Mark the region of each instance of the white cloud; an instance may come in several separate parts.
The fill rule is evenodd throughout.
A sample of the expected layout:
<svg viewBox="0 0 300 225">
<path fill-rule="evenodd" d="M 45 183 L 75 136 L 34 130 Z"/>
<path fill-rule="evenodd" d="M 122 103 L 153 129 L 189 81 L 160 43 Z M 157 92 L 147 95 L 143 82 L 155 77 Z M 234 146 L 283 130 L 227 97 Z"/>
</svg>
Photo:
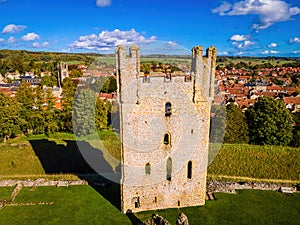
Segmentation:
<svg viewBox="0 0 300 225">
<path fill-rule="evenodd" d="M 33 33 L 28 33 L 22 37 L 22 40 L 27 41 L 32 41 L 38 39 L 39 39 L 39 35 L 35 33 L 31 32 Z"/>
<path fill-rule="evenodd" d="M 292 38 L 291 38 L 289 42 L 292 43 L 300 43 L 300 38 L 296 37 Z"/>
<path fill-rule="evenodd" d="M 248 39 L 249 38 L 244 35 L 234 34 L 236 35 L 234 35 L 229 39 L 236 42 L 248 40 Z"/>
<path fill-rule="evenodd" d="M 172 48 L 177 46 L 178 44 L 176 42 L 172 41 L 168 41 L 168 47 Z"/>
<path fill-rule="evenodd" d="M 14 43 L 16 40 L 12 35 L 8 40 L 8 43 Z"/>
<path fill-rule="evenodd" d="M 258 15 L 258 22 L 252 24 L 252 29 L 259 30 L 267 28 L 276 23 L 279 22 L 291 20 L 293 16 L 300 14 L 300 8 L 296 7 L 292 7 L 286 2 L 282 0 L 242 0 L 232 5 L 229 3 L 225 2 L 218 7 L 212 10 L 213 13 L 217 13 L 222 16 L 233 16 L 250 15 L 250 14 L 254 15 Z"/>
<path fill-rule="evenodd" d="M 26 26 L 22 25 L 8 24 L 10 25 L 6 25 L 3 29 L 1 33 L 4 34 L 11 33 L 15 33 L 20 32 L 26 28 Z"/>
<path fill-rule="evenodd" d="M 226 51 L 221 51 L 216 54 L 220 55 L 228 55 L 230 54 Z"/>
<path fill-rule="evenodd" d="M 266 50 L 260 53 L 263 54 L 276 54 L 281 53 L 279 51 L 271 50 Z"/>
<path fill-rule="evenodd" d="M 212 10 L 213 13 L 220 13 L 218 14 L 222 16 L 226 15 L 226 12 L 230 10 L 232 5 L 231 4 L 227 2 L 223 2 L 223 4 L 222 4 L 218 7 Z"/>
<path fill-rule="evenodd" d="M 0 38 L 0 42 L 4 42 L 5 40 L 2 38 Z"/>
<path fill-rule="evenodd" d="M 47 42 L 40 43 L 38 42 L 34 42 L 32 45 L 32 47 L 39 48 L 43 48 L 49 46 L 49 42 L 45 41 Z"/>
<path fill-rule="evenodd" d="M 249 41 L 250 40 L 246 40 L 243 42 L 234 42 L 232 43 L 236 48 L 241 49 L 246 49 L 251 46 L 255 45 L 255 42 Z"/>
<path fill-rule="evenodd" d="M 111 5 L 111 0 L 96 0 L 96 5 L 100 7 L 105 7 Z"/>
<path fill-rule="evenodd" d="M 232 36 L 228 39 L 232 41 L 232 45 L 236 48 L 240 50 L 242 49 L 243 50 L 247 49 L 247 48 L 256 44 L 255 42 L 250 41 L 251 37 L 250 35 L 244 35 L 236 34 Z"/>
<path fill-rule="evenodd" d="M 277 47 L 278 46 L 277 43 L 270 43 L 268 46 L 268 47 L 273 48 Z"/>
<path fill-rule="evenodd" d="M 70 48 L 82 49 L 95 50 L 103 51 L 112 50 L 118 45 L 124 45 L 141 44 L 150 43 L 156 40 L 156 37 L 154 36 L 147 38 L 142 35 L 138 32 L 133 29 L 126 31 L 122 31 L 118 29 L 114 29 L 116 30 L 110 31 L 106 30 L 97 35 L 96 34 L 92 34 L 85 36 L 81 36 L 75 41 L 70 46 Z"/>
<path fill-rule="evenodd" d="M 292 51 L 293 54 L 300 54 L 300 50 L 296 50 L 298 51 Z"/>
</svg>

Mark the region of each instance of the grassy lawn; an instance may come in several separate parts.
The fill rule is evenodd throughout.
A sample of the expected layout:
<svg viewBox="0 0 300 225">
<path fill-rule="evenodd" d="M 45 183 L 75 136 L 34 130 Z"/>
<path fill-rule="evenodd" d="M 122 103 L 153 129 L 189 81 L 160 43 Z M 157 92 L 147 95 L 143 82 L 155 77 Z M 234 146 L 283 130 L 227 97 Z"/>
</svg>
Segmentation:
<svg viewBox="0 0 300 225">
<path fill-rule="evenodd" d="M 78 179 L 77 174 L 85 174 L 96 173 L 86 162 L 79 151 L 73 134 L 61 133 L 57 133 L 49 137 L 42 135 L 33 135 L 28 137 L 24 136 L 20 137 L 15 140 L 11 140 L 7 143 L 0 145 L 0 179 L 36 179 L 42 177 L 48 179 Z M 104 158 L 108 153 L 116 159 L 112 164 L 114 168 L 118 165 L 116 161 L 120 160 L 120 142 L 114 132 L 110 131 L 104 131 L 99 133 L 99 136 L 86 140 L 86 146 L 92 151 L 100 151 L 100 149 L 105 149 Z"/>
<path fill-rule="evenodd" d="M 217 201 L 207 201 L 206 206 L 143 212 L 136 214 L 129 218 L 121 213 L 118 208 L 120 199 L 118 184 L 110 188 L 93 187 L 85 185 L 86 186 L 52 187 L 38 187 L 33 190 L 29 188 L 23 188 L 16 198 L 14 202 L 53 202 L 53 205 L 9 206 L 0 209 L 0 224 L 115 224 L 131 224 L 131 221 L 144 221 L 150 219 L 152 213 L 158 213 L 174 224 L 177 216 L 181 209 L 188 216 L 190 224 L 300 224 L 300 194 L 298 193 L 292 196 L 284 195 L 278 192 L 249 190 L 238 191 L 238 195 L 216 193 Z M 42 135 L 27 137 L 22 137 L 15 143 L 2 144 L 0 148 L 0 179 L 7 179 L 12 178 L 23 179 L 43 177 L 47 179 L 77 179 L 76 174 L 92 173 L 91 169 L 83 159 L 78 149 L 73 135 L 61 133 L 48 138 Z M 223 145 L 217 156 L 209 168 L 209 173 L 217 175 L 239 176 L 259 178 L 288 179 L 300 180 L 300 149 L 287 147 L 239 145 Z M 103 131 L 99 135 L 107 151 L 116 158 L 120 157 L 118 152 L 120 144 L 117 135 L 110 131 Z M 0 199 L 9 199 L 13 187 L 0 188 Z M 97 150 L 98 143 L 92 138 L 86 143 L 90 148 Z"/>
<path fill-rule="evenodd" d="M 83 186 L 55 187 L 38 187 L 34 190 L 30 190 L 30 188 L 23 188 L 15 200 L 15 202 L 54 202 L 50 205 L 13 206 L 7 206 L 1 209 L 0 210 L 0 224 L 6 225 L 13 224 L 63 224 L 101 224 L 105 225 L 114 224 L 132 224 L 126 215 L 124 215 L 108 201 L 98 193 L 90 186 L 85 185 Z M 0 191 L 3 191 L 1 187 Z"/>
<path fill-rule="evenodd" d="M 76 174 L 95 173 L 85 161 L 77 147 L 77 145 L 73 134 L 57 133 L 48 138 L 43 135 L 38 135 L 27 137 L 21 137 L 17 141 L 0 145 L 0 179 L 16 178 L 23 179 L 43 177 L 49 179 L 60 179 L 65 176 L 68 179 L 77 179 Z M 246 177 L 254 178 L 269 179 L 300 180 L 300 148 L 273 146 L 264 146 L 246 145 L 224 144 L 208 169 L 208 174 L 213 176 L 216 175 Z M 118 136 L 113 131 L 101 131 L 98 136 L 84 141 L 86 147 L 90 148 L 91 151 L 102 151 L 103 157 L 113 169 L 119 165 L 120 157 L 120 142 Z M 215 149 L 212 148 L 212 154 Z"/>
<path fill-rule="evenodd" d="M 223 144 L 216 157 L 208 169 L 208 173 L 214 175 L 219 175 L 236 176 L 258 178 L 277 179 L 300 180 L 300 149 L 298 148 L 275 146 L 262 146 L 235 144 Z"/>
<path fill-rule="evenodd" d="M 81 186 L 57 187 L 38 187 L 32 191 L 30 188 L 23 188 L 14 201 L 17 203 L 34 202 L 52 202 L 52 205 L 11 206 L 6 206 L 0 210 L 0 224 L 6 225 L 13 224 L 29 224 L 33 225 L 38 224 L 103 224 L 107 225 L 114 224 L 132 224 L 132 221 L 145 221 L 151 218 L 152 213 L 159 214 L 174 225 L 179 211 L 185 213 L 188 217 L 190 225 L 231 224 L 261 224 L 265 225 L 284 224 L 300 224 L 300 194 L 296 193 L 292 195 L 285 195 L 281 193 L 272 191 L 246 190 L 240 190 L 235 194 L 216 193 L 216 201 L 207 201 L 205 206 L 183 208 L 152 211 L 148 211 L 135 214 L 129 218 L 121 213 L 108 199 L 117 197 L 117 191 L 113 188 L 102 189 L 107 194 L 99 193 L 90 186 L 85 185 Z M 0 193 L 5 193 L 7 197 L 12 188 L 0 188 Z M 108 196 L 107 199 L 102 196 Z"/>
<path fill-rule="evenodd" d="M 263 224 L 264 225 L 270 224 L 271 225 L 281 224 L 288 225 L 288 224 L 292 225 L 300 224 L 300 194 L 295 194 L 292 196 L 285 195 L 278 192 L 269 191 L 247 190 L 239 190 L 237 195 L 233 194 L 216 193 L 217 200 L 213 201 L 207 201 L 205 206 L 199 207 L 192 207 L 180 209 L 173 209 L 154 211 L 142 212 L 135 215 L 143 221 L 148 220 L 151 216 L 152 213 L 156 213 L 162 216 L 174 225 L 180 210 L 188 216 L 189 222 L 190 225 L 199 225 L 203 224 L 207 225 L 220 224 L 234 225 L 238 224 L 251 225 L 255 224 L 259 225 Z"/>
<path fill-rule="evenodd" d="M 6 200 L 10 199 L 12 191 L 13 191 L 14 187 L 6 187 L 4 188 L 0 187 L 0 199 L 4 199 Z"/>
<path fill-rule="evenodd" d="M 1 146 L 0 155 L 0 177 L 6 175 L 4 176 L 17 175 L 34 175 L 45 174 L 45 172 L 39 159 L 30 145 L 28 146 L 9 146 L 5 145 L 7 146 Z"/>
</svg>

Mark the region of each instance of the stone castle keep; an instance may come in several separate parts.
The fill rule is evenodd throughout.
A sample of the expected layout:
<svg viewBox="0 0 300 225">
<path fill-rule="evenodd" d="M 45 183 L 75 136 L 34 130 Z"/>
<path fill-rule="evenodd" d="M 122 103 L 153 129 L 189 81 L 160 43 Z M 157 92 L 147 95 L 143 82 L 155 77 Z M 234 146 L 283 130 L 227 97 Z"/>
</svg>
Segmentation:
<svg viewBox="0 0 300 225">
<path fill-rule="evenodd" d="M 214 75 L 216 63 L 216 49 L 212 47 L 208 48 L 204 57 L 202 47 L 198 46 L 193 48 L 192 57 L 191 74 L 175 73 L 170 74 L 158 73 L 151 73 L 147 76 L 140 72 L 140 50 L 138 46 L 131 46 L 129 50 L 129 56 L 127 56 L 125 47 L 119 45 L 116 50 L 116 66 L 118 78 L 118 85 L 120 112 L 121 159 L 122 167 L 121 194 L 121 209 L 124 213 L 148 210 L 203 205 L 205 201 L 208 149 L 209 142 L 210 106 L 214 91 Z"/>
</svg>

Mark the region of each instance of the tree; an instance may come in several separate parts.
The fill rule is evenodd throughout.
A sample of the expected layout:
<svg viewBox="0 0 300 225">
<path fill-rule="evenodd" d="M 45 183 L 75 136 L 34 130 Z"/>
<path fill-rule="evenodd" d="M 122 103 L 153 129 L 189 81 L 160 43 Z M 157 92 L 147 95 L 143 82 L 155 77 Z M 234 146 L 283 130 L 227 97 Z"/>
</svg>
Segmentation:
<svg viewBox="0 0 300 225">
<path fill-rule="evenodd" d="M 96 132 L 95 119 L 95 113 L 96 95 L 94 91 L 88 88 L 84 88 L 86 89 L 81 89 L 77 91 L 74 101 L 73 110 L 73 117 L 72 119 L 73 123 L 73 127 L 75 135 L 80 137 L 85 136 L 92 134 Z"/>
<path fill-rule="evenodd" d="M 225 107 L 216 105 L 212 105 L 211 112 L 212 116 L 213 115 L 210 120 L 210 142 L 213 143 L 223 143 L 224 139 L 225 128 L 226 122 L 226 111 Z"/>
<path fill-rule="evenodd" d="M 75 78 L 82 77 L 83 76 L 83 72 L 79 69 L 77 68 L 75 68 L 71 70 L 70 76 L 71 78 Z"/>
<path fill-rule="evenodd" d="M 245 114 L 244 114 L 240 108 L 232 103 L 230 103 L 226 108 L 227 115 L 226 118 L 226 124 L 224 140 L 225 143 L 248 143 L 249 141 L 248 130 L 248 126 Z"/>
<path fill-rule="evenodd" d="M 109 84 L 108 93 L 111 93 L 117 91 L 117 80 L 113 77 L 109 77 Z"/>
<path fill-rule="evenodd" d="M 54 74 L 50 75 L 51 76 L 47 75 L 43 77 L 42 76 L 41 84 L 42 86 L 53 87 L 58 85 L 58 83 L 57 76 Z"/>
<path fill-rule="evenodd" d="M 100 99 L 101 98 L 97 98 L 95 112 L 95 121 L 98 132 L 99 131 L 103 129 L 107 129 L 108 127 L 108 119 L 109 115 L 111 112 L 112 105 L 111 104 L 109 101 Z"/>
<path fill-rule="evenodd" d="M 10 97 L 2 93 L 0 93 L 0 141 L 1 141 L 7 137 L 14 137 L 22 132 L 22 126 L 24 125 L 25 121 L 21 118 L 19 117 L 19 113 L 21 109 L 20 105 L 13 99 Z"/>
<path fill-rule="evenodd" d="M 34 91 L 31 85 L 31 84 L 28 83 L 24 81 L 23 80 L 21 84 L 19 87 L 16 92 L 16 101 L 20 104 L 21 108 L 19 115 L 22 120 L 26 121 L 22 128 L 25 135 L 28 131 L 33 129 L 34 125 L 33 125 L 37 120 L 32 116 L 33 109 L 35 105 L 35 100 Z"/>
<path fill-rule="evenodd" d="M 249 128 L 250 143 L 262 145 L 280 145 L 284 146 L 289 144 L 291 141 L 293 136 L 292 129 L 292 123 L 293 119 L 291 114 L 282 101 L 273 99 L 268 97 L 261 97 L 258 102 L 257 101 L 252 109 L 247 110 L 246 115 Z"/>
<path fill-rule="evenodd" d="M 62 84 L 63 88 L 62 97 L 62 107 L 63 109 L 60 115 L 61 116 L 62 128 L 63 131 L 69 132 L 73 131 L 72 126 L 72 114 L 74 99 L 76 89 L 76 85 L 72 82 L 71 78 L 67 77 L 68 78 L 65 78 Z"/>
<path fill-rule="evenodd" d="M 43 110 L 42 113 L 44 120 L 44 133 L 48 136 L 53 133 L 59 131 L 59 121 L 57 115 L 61 114 L 60 113 L 60 112 L 55 106 L 55 98 L 53 94 L 51 89 L 46 89 L 43 94 L 44 98 Z"/>
</svg>

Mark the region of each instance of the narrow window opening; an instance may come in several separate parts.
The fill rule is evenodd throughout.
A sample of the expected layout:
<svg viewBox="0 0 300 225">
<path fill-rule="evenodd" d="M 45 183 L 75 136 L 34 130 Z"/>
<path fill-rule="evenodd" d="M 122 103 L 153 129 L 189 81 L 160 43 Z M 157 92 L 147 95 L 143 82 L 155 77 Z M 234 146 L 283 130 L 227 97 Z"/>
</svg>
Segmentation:
<svg viewBox="0 0 300 225">
<path fill-rule="evenodd" d="M 147 163 L 145 166 L 145 172 L 148 176 L 151 172 L 151 168 L 150 163 Z"/>
<path fill-rule="evenodd" d="M 194 132 L 193 128 L 192 130 L 191 128 L 191 134 L 195 133 Z"/>
<path fill-rule="evenodd" d="M 166 117 L 171 116 L 172 112 L 172 104 L 169 102 L 168 101 L 165 105 L 165 115 Z"/>
<path fill-rule="evenodd" d="M 169 133 L 165 133 L 164 136 L 164 144 L 166 145 L 170 145 L 171 139 L 170 134 Z"/>
<path fill-rule="evenodd" d="M 188 82 L 192 80 L 191 77 L 191 75 L 189 74 L 187 75 L 185 75 L 185 82 Z"/>
<path fill-rule="evenodd" d="M 157 203 L 157 197 L 155 197 L 154 202 L 155 203 Z"/>
<path fill-rule="evenodd" d="M 139 197 L 135 197 L 134 199 L 135 203 L 134 201 L 135 207 L 135 208 L 139 208 L 140 206 L 140 198 Z"/>
<path fill-rule="evenodd" d="M 180 201 L 178 199 L 177 205 L 180 206 Z"/>
<path fill-rule="evenodd" d="M 169 73 L 166 73 L 165 78 L 165 82 L 170 82 L 171 80 L 171 73 L 167 72 Z"/>
<path fill-rule="evenodd" d="M 150 78 L 149 74 L 144 74 L 143 82 L 146 83 L 150 83 Z"/>
<path fill-rule="evenodd" d="M 168 181 L 171 181 L 172 169 L 172 162 L 171 158 L 168 158 L 167 163 L 166 169 L 167 171 L 167 176 L 166 177 Z"/>
<path fill-rule="evenodd" d="M 187 178 L 190 179 L 192 178 L 192 162 L 190 161 L 189 160 L 188 165 Z"/>
</svg>

